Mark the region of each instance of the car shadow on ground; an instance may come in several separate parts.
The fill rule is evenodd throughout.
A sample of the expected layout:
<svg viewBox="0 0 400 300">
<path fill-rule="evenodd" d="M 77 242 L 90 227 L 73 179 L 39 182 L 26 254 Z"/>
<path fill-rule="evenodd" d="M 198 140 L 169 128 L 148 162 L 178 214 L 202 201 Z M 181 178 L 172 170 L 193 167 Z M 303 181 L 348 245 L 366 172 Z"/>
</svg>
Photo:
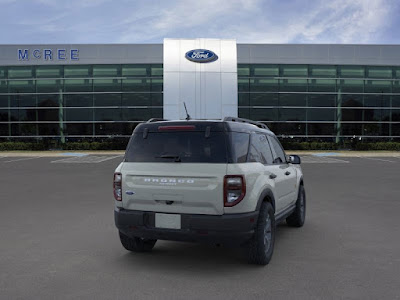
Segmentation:
<svg viewBox="0 0 400 300">
<path fill-rule="evenodd" d="M 200 272 L 204 271 L 217 269 L 221 272 L 232 271 L 240 269 L 249 269 L 259 268 L 260 266 L 248 264 L 247 259 L 246 251 L 245 247 L 232 247 L 203 244 L 190 243 L 166 241 L 158 241 L 152 251 L 148 253 L 136 253 L 126 252 L 117 258 L 117 263 L 124 264 L 124 267 L 130 266 L 133 270 L 140 268 L 153 269 L 169 271 L 173 268 L 177 271 L 192 268 Z M 277 231 L 275 245 L 275 251 L 279 250 L 281 240 L 287 239 L 290 234 L 291 236 L 291 231 L 296 231 L 296 228 L 288 227 L 285 222 L 278 226 Z M 274 255 L 271 262 L 274 262 Z"/>
</svg>

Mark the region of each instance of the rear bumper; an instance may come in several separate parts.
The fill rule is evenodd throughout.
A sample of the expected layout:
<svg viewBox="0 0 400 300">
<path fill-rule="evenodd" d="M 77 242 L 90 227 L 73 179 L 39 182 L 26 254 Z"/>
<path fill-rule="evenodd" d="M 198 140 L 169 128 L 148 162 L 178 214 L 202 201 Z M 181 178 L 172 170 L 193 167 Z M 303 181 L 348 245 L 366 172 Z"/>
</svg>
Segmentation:
<svg viewBox="0 0 400 300">
<path fill-rule="evenodd" d="M 258 216 L 258 211 L 241 214 L 232 214 L 216 216 L 210 215 L 181 214 L 181 229 L 167 229 L 155 227 L 155 212 L 147 212 L 130 210 L 126 210 L 119 208 L 115 208 L 114 214 L 116 227 L 124 234 L 131 237 L 139 237 L 149 239 L 171 240 L 176 241 L 199 242 L 229 244 L 241 245 L 250 239 L 254 233 L 254 229 L 256 225 Z"/>
</svg>

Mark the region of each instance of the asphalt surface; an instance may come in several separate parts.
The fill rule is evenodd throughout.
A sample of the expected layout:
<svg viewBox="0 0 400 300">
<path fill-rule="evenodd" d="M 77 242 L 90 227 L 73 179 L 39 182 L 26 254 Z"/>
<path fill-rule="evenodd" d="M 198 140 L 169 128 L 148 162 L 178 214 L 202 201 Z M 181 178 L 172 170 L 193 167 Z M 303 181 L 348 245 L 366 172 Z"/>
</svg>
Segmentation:
<svg viewBox="0 0 400 300">
<path fill-rule="evenodd" d="M 7 299 L 254 299 L 400 299 L 400 157 L 352 158 L 325 158 L 303 157 L 303 167 L 307 197 L 307 219 L 303 228 L 291 228 L 283 224 L 279 226 L 272 260 L 267 267 L 248 265 L 240 249 L 183 243 L 158 241 L 152 253 L 138 254 L 128 253 L 120 244 L 113 218 L 112 173 L 120 160 L 120 156 L 101 156 L 88 159 L 73 158 L 53 163 L 62 158 L 0 157 L 0 299 Z"/>
</svg>

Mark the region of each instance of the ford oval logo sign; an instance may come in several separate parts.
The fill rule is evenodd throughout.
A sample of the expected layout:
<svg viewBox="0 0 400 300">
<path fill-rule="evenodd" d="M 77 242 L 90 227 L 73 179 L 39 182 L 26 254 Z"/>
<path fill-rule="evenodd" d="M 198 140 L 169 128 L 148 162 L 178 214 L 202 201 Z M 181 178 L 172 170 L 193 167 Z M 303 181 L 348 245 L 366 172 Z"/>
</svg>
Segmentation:
<svg viewBox="0 0 400 300">
<path fill-rule="evenodd" d="M 199 63 L 206 63 L 210 62 L 215 61 L 219 58 L 218 57 L 213 51 L 204 49 L 196 49 L 194 50 L 193 50 L 186 52 L 185 56 L 188 60 Z"/>
</svg>

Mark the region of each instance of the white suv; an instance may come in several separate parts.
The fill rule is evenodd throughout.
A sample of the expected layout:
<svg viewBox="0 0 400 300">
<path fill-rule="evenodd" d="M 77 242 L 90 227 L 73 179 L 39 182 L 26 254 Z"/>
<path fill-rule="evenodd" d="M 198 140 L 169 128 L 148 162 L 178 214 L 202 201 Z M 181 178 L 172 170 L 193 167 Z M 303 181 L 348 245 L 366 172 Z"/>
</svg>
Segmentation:
<svg viewBox="0 0 400 300">
<path fill-rule="evenodd" d="M 158 239 L 168 240 L 241 245 L 247 247 L 249 262 L 264 265 L 269 263 L 273 253 L 276 225 L 285 218 L 289 226 L 301 227 L 304 223 L 306 202 L 302 171 L 300 167 L 300 159 L 297 155 L 287 156 L 277 138 L 264 124 L 243 119 L 228 117 L 221 121 L 205 120 L 171 121 L 157 120 L 153 119 L 136 127 L 128 144 L 123 162 L 117 168 L 114 173 L 115 221 L 122 245 L 128 250 L 138 252 L 151 250 Z"/>
</svg>

